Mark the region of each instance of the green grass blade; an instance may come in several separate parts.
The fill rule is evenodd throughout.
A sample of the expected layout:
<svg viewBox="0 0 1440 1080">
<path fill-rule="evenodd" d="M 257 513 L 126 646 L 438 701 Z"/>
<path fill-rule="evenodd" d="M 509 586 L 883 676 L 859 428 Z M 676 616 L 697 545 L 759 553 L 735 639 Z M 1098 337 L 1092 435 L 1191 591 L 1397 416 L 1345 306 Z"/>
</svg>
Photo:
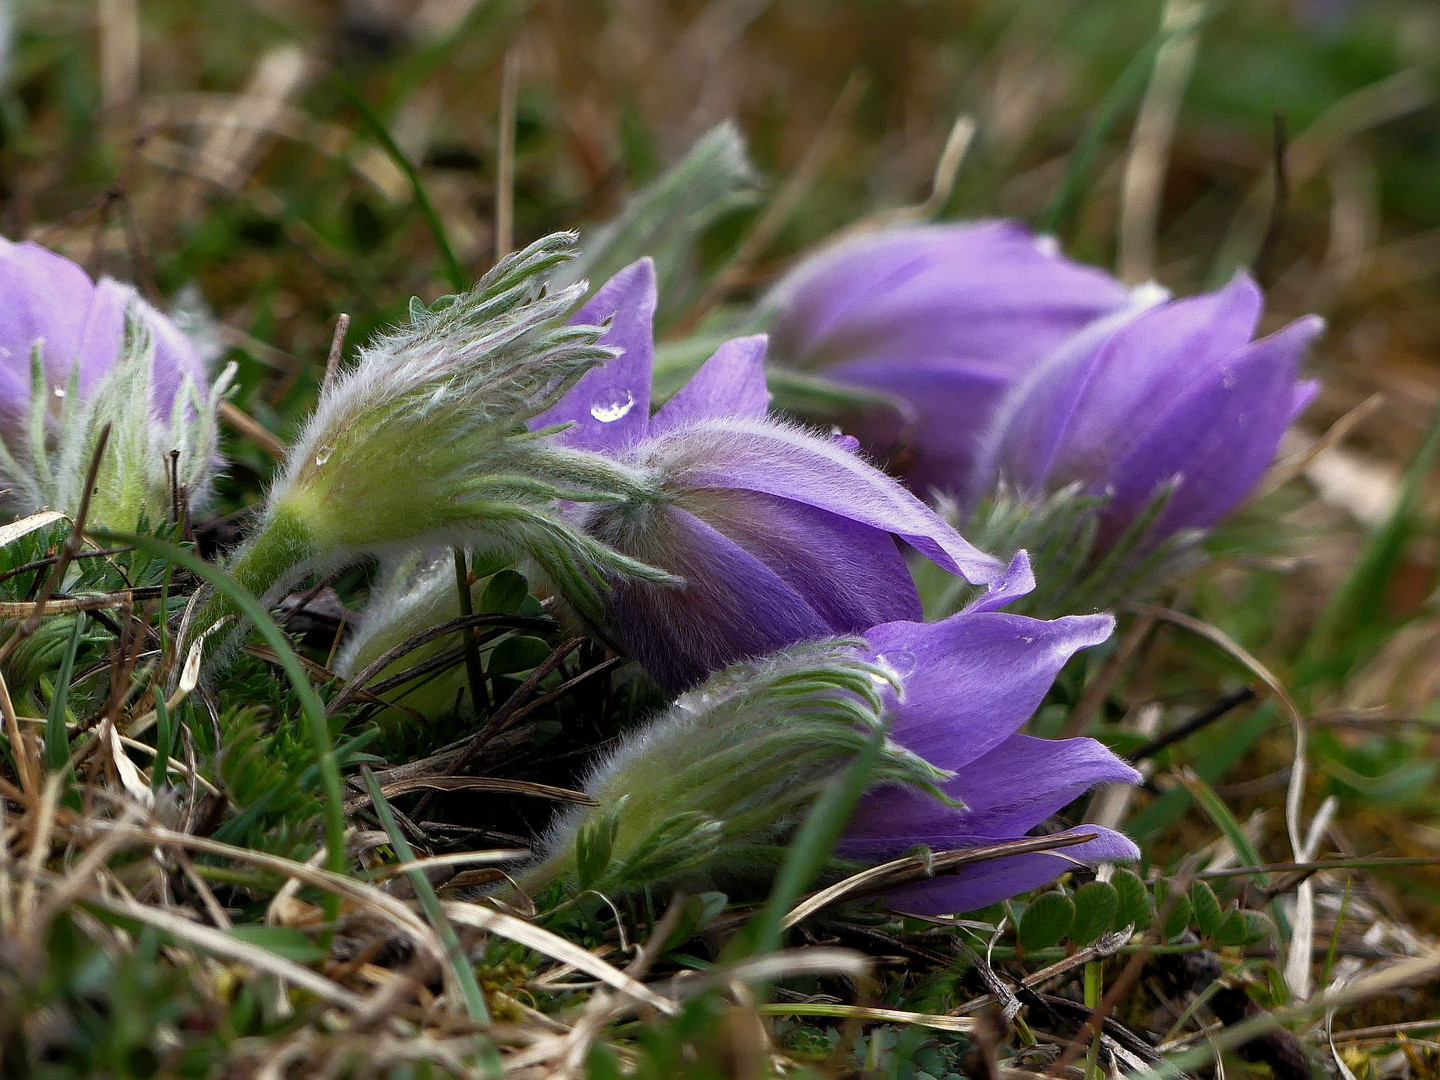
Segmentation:
<svg viewBox="0 0 1440 1080">
<path fill-rule="evenodd" d="M 1432 416 L 1428 433 L 1404 475 L 1395 507 L 1386 521 L 1368 537 L 1350 573 L 1328 601 L 1311 632 L 1296 672 L 1303 683 L 1328 675 L 1343 676 L 1383 620 L 1386 595 L 1406 550 L 1424 525 L 1419 509 L 1424 486 L 1440 459 L 1440 408 Z"/>
<path fill-rule="evenodd" d="M 1176 26 L 1158 30 L 1131 59 L 1104 97 L 1070 157 L 1059 189 L 1037 223 L 1040 233 L 1060 236 L 1078 211 L 1101 148 L 1111 132 L 1126 111 L 1143 93 L 1158 53 L 1168 42 L 1197 31 L 1208 17 L 1208 11 L 1202 10 L 1196 18 Z"/>
<path fill-rule="evenodd" d="M 885 742 L 886 730 L 878 727 L 869 737 L 846 772 L 835 778 L 815 802 L 792 842 L 766 903 L 736 940 L 730 956 L 771 952 L 780 945 L 784 918 L 818 874 L 839 838 L 878 761 Z"/>
<path fill-rule="evenodd" d="M 69 760 L 69 746 L 67 722 L 67 707 L 69 687 L 73 674 L 74 663 L 83 633 L 86 616 L 83 612 L 76 615 L 72 631 L 56 680 L 47 716 L 45 747 L 46 769 L 53 774 L 66 770 Z"/>
<path fill-rule="evenodd" d="M 439 215 L 425 190 L 417 170 L 396 142 L 383 121 L 368 104 L 352 84 L 337 74 L 332 74 L 333 82 L 354 108 L 386 154 L 404 174 L 411 188 L 415 204 L 426 224 L 439 251 L 450 287 L 457 291 L 463 291 L 469 283 L 469 278 L 455 255 Z"/>
<path fill-rule="evenodd" d="M 453 926 L 446 916 L 437 894 L 422 870 L 407 871 L 407 877 L 415 890 L 417 898 L 440 938 L 448 961 L 463 996 L 468 1016 L 478 1024 L 491 1024 L 491 1017 L 480 987 Z M 362 773 L 379 820 L 401 862 L 415 862 L 416 855 L 399 828 L 378 781 L 369 769 L 362 767 Z M 498 1076 L 503 1072 L 501 1060 L 495 1047 L 488 1044 L 482 1052 L 487 1071 Z"/>
<path fill-rule="evenodd" d="M 192 572 L 233 601 L 276 655 L 298 697 L 318 770 L 324 799 L 327 869 L 342 874 L 346 871 L 344 802 L 342 783 L 323 704 L 308 678 L 288 639 L 261 604 L 236 583 L 224 570 L 203 560 L 193 553 L 152 537 L 98 531 L 93 534 L 109 543 L 132 545 L 141 551 L 176 564 Z M 327 904 L 338 910 L 338 898 L 327 895 Z"/>
</svg>

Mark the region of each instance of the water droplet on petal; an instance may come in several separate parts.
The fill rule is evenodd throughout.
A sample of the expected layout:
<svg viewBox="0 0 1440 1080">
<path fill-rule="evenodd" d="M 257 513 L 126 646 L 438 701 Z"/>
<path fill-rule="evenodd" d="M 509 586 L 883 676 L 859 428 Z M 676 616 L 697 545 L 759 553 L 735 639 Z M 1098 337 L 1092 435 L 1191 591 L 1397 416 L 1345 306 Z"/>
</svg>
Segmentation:
<svg viewBox="0 0 1440 1080">
<path fill-rule="evenodd" d="M 318 450 L 315 457 L 315 464 L 317 467 L 326 464 L 334 450 L 333 445 L 322 445 Z"/>
<path fill-rule="evenodd" d="M 1035 247 L 1042 255 L 1053 257 L 1060 255 L 1060 244 L 1058 238 L 1049 234 L 1043 234 L 1035 237 L 1033 242 Z"/>
<path fill-rule="evenodd" d="M 898 650 L 884 654 L 884 662 L 902 679 L 914 674 L 918 666 L 917 658 L 911 649 L 906 646 Z"/>
<path fill-rule="evenodd" d="M 902 701 L 904 697 L 904 682 L 917 670 L 918 662 L 913 652 L 907 646 L 890 652 L 875 654 L 875 664 L 890 675 L 888 679 L 878 674 L 872 674 L 871 679 L 878 688 L 897 683 L 901 684 L 897 691 Z"/>
<path fill-rule="evenodd" d="M 602 423 L 611 423 L 619 420 L 628 414 L 635 404 L 634 395 L 628 390 L 621 387 L 610 387 L 598 392 L 590 407 L 591 417 Z"/>
</svg>

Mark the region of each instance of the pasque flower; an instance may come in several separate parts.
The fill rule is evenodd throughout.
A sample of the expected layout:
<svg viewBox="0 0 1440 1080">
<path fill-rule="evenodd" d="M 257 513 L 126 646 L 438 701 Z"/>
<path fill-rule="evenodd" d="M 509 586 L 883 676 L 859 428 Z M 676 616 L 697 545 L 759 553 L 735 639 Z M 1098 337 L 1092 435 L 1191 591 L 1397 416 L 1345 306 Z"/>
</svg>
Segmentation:
<svg viewBox="0 0 1440 1080">
<path fill-rule="evenodd" d="M 898 673 L 898 688 L 885 692 L 890 738 L 950 774 L 939 786 L 949 803 L 919 790 L 891 784 L 867 794 L 854 814 L 837 853 L 867 862 L 893 858 L 918 845 L 938 850 L 980 847 L 1020 839 L 1097 783 L 1135 783 L 1140 775 L 1093 739 L 1048 740 L 1016 733 L 1039 705 L 1061 667 L 1078 650 L 1104 642 L 1114 626 L 1109 615 L 1072 616 L 1042 621 L 997 610 L 1034 586 L 1022 555 L 1007 584 L 956 615 L 935 623 L 896 622 L 874 628 L 864 635 L 875 662 Z M 1067 832 L 1094 837 L 1059 851 L 1010 856 L 963 867 L 957 872 L 901 887 L 886 896 L 891 906 L 923 914 L 971 910 L 1043 885 L 1077 862 L 1128 861 L 1139 856 L 1128 837 L 1087 824 Z"/>
<path fill-rule="evenodd" d="M 33 243 L 17 244 L 0 238 L 0 485 L 11 508 L 22 513 L 46 507 L 74 514 L 100 433 L 108 424 L 110 432 L 90 506 L 89 523 L 129 531 L 144 521 L 163 522 L 171 507 L 171 453 L 176 451 L 175 475 L 191 505 L 204 500 L 215 461 L 215 410 L 230 378 L 229 370 L 211 384 L 204 360 L 186 334 L 127 285 L 106 277 L 95 283 L 78 265 Z"/>
<path fill-rule="evenodd" d="M 762 655 L 793 642 L 862 630 L 881 621 L 920 617 L 919 601 L 897 540 L 971 582 L 987 582 L 999 575 L 1000 563 L 977 550 L 908 491 L 853 452 L 853 440 L 819 435 L 767 416 L 763 336 L 726 342 L 682 389 L 650 416 L 655 281 L 648 259 L 617 274 L 576 317 L 589 321 L 612 318 L 605 342 L 621 350 L 619 357 L 588 373 L 534 425 L 571 424 L 559 437 L 570 447 L 597 452 L 651 479 L 648 488 L 620 501 L 579 508 L 574 515 L 591 537 L 609 548 L 683 579 L 679 587 L 618 579 L 607 596 L 603 630 L 668 689 L 684 689 L 739 658 Z"/>
<path fill-rule="evenodd" d="M 772 312 L 772 354 L 777 361 L 860 389 L 890 396 L 897 407 L 861 409 L 850 427 L 870 451 L 886 457 L 920 495 L 935 490 L 967 497 L 980 437 L 1004 393 L 1032 367 L 1078 329 L 1128 305 L 1128 290 L 1106 273 L 1065 259 L 1049 243 L 1008 220 L 957 224 L 904 226 L 867 232 L 835 243 L 806 258 L 775 287 L 763 306 Z"/>
<path fill-rule="evenodd" d="M 793 827 L 817 792 L 844 768 L 870 730 L 887 731 L 882 757 L 836 851 L 843 859 L 868 865 L 923 847 L 936 851 L 984 847 L 1022 838 L 1096 783 L 1138 781 L 1137 773 L 1094 739 L 1049 741 L 1016 733 L 1038 706 L 1059 670 L 1076 651 L 1106 639 L 1114 622 L 1105 615 L 1043 621 L 995 610 L 1034 584 L 1022 555 L 1001 584 L 979 604 L 939 623 L 894 622 L 872 628 L 860 638 L 801 644 L 718 672 L 635 733 L 593 770 L 584 787 L 598 805 L 567 812 L 550 832 L 539 864 L 523 880 L 534 889 L 561 878 L 581 887 L 633 887 L 663 882 L 702 882 L 770 874 Z M 1068 832 L 1091 837 L 1059 851 L 1006 856 L 894 889 L 883 897 L 889 906 L 919 913 L 963 912 L 1041 886 L 1075 865 L 1137 858 L 1130 840 L 1105 828 L 1082 826 Z"/>
<path fill-rule="evenodd" d="M 1264 298 L 1254 283 L 1242 273 L 1221 291 L 1160 304 L 1129 318 L 1084 329 L 1059 348 L 1017 386 L 998 412 L 976 465 L 974 488 L 986 491 L 998 483 L 1034 494 L 1074 487 L 1105 500 L 1100 512 L 1100 540 L 1114 539 L 1161 495 L 1167 499 L 1142 542 L 1152 546 L 1177 531 L 1212 526 L 1250 492 L 1272 460 L 1284 430 L 1315 394 L 1318 384 L 1298 380 L 1301 358 L 1324 324 L 1316 316 L 1299 319 L 1271 336 L 1254 340 Z"/>
</svg>

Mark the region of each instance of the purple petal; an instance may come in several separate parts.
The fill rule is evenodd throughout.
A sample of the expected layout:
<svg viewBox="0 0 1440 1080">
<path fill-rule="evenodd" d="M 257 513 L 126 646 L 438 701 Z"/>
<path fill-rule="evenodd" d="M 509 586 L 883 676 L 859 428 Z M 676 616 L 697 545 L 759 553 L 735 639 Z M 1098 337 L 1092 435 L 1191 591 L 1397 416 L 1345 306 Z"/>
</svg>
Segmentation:
<svg viewBox="0 0 1440 1080">
<path fill-rule="evenodd" d="M 649 430 L 652 436 L 700 420 L 727 416 L 764 417 L 768 410 L 770 397 L 763 374 L 767 339 L 763 334 L 726 341 L 701 367 L 685 386 L 660 408 L 652 419 Z"/>
<path fill-rule="evenodd" d="M 116 362 L 124 346 L 124 329 L 126 310 L 132 302 L 139 302 L 135 289 L 109 278 L 103 278 L 95 288 L 91 302 L 83 320 L 78 346 L 79 364 L 79 384 L 82 397 L 87 396 L 95 385 Z M 153 318 L 150 322 L 152 338 L 155 334 Z"/>
<path fill-rule="evenodd" d="M 1252 340 L 1264 300 L 1257 286 L 1242 273 L 1220 292 L 1179 300 L 1144 313 L 1118 331 L 1104 350 L 1067 434 L 1057 475 L 1050 476 L 1051 483 L 1063 484 L 1094 477 L 1100 473 L 1093 463 L 1113 461 L 1136 440 L 1136 416 L 1153 416 L 1177 400 Z"/>
<path fill-rule="evenodd" d="M 1321 388 L 1321 383 L 1317 380 L 1304 380 L 1297 383 L 1293 393 L 1290 417 L 1291 422 L 1298 418 L 1308 407 L 1318 394 Z"/>
<path fill-rule="evenodd" d="M 993 421 L 981 438 L 968 491 L 985 492 L 1001 479 L 1027 490 L 1043 489 L 1062 447 L 1078 403 L 1099 356 L 1118 330 L 1145 310 L 1137 305 L 1098 319 L 1071 337 L 1020 381 L 1006 395 L 994 413 Z"/>
<path fill-rule="evenodd" d="M 612 320 L 600 343 L 623 350 L 618 357 L 584 375 L 552 409 L 531 421 L 531 430 L 572 421 L 573 425 L 560 438 L 566 445 L 593 451 L 618 451 L 644 437 L 648 425 L 653 358 L 653 319 L 657 298 L 654 265 L 648 256 L 620 270 L 570 319 L 571 325 L 598 324 Z"/>
<path fill-rule="evenodd" d="M 977 760 L 957 770 L 955 776 L 943 784 L 946 793 L 966 804 L 966 815 L 976 831 L 991 835 L 1027 832 L 1100 783 L 1138 783 L 1143 777 L 1102 743 L 1092 739 L 1045 740 L 1017 733 Z"/>
<path fill-rule="evenodd" d="M 152 411 L 156 416 L 168 418 L 175 398 L 187 376 L 197 388 L 203 389 L 208 381 L 205 365 L 189 338 L 166 316 L 140 297 L 133 287 L 110 278 L 102 278 L 95 288 L 92 300 L 81 327 L 79 385 L 82 396 L 88 396 L 117 360 L 124 348 L 126 314 L 132 307 L 149 332 L 153 348 L 151 395 Z"/>
<path fill-rule="evenodd" d="M 87 274 L 76 264 L 31 242 L 16 244 L 0 239 L 0 415 L 11 420 L 25 413 L 30 397 L 30 355 L 34 342 L 43 341 L 42 355 L 47 377 L 56 386 L 65 387 L 79 355 L 80 331 L 95 288 Z"/>
<path fill-rule="evenodd" d="M 1092 739 L 1047 740 L 1016 734 L 960 769 L 941 786 L 947 795 L 965 804 L 960 810 L 922 792 L 892 785 L 865 795 L 846 828 L 844 844 L 848 852 L 878 858 L 922 844 L 936 851 L 952 847 L 955 834 L 1011 835 L 1026 834 L 1099 783 L 1138 783 L 1141 775 L 1102 744 Z"/>
<path fill-rule="evenodd" d="M 686 583 L 677 587 L 616 583 L 610 595 L 617 641 L 666 689 L 677 693 L 736 660 L 766 654 L 795 642 L 833 636 L 827 621 L 794 589 L 760 561 L 708 524 L 676 506 L 657 507 L 642 545 L 623 545 L 617 533 L 629 533 L 621 523 L 615 536 L 608 535 L 603 516 L 591 525 L 594 534 L 633 556 L 682 576 Z"/>
<path fill-rule="evenodd" d="M 1095 834 L 1094 840 L 1055 851 L 1006 857 L 960 868 L 957 872 L 896 889 L 884 896 L 885 905 L 899 911 L 921 914 L 954 914 L 972 911 L 1043 886 L 1074 867 L 1077 861 L 1089 865 L 1107 861 L 1128 862 L 1140 858 L 1139 849 L 1126 836 L 1098 826 L 1084 825 L 1057 835 Z M 979 847 L 1019 838 L 972 836 L 955 838 L 954 848 Z"/>
<path fill-rule="evenodd" d="M 879 623 L 900 619 L 919 620 L 922 616 L 920 600 L 905 561 L 891 534 L 801 503 L 749 491 L 706 491 L 683 497 L 679 504 L 745 550 L 795 590 L 825 621 L 832 634 L 860 633 Z M 743 587 L 743 579 L 733 579 L 736 587 Z"/>
<path fill-rule="evenodd" d="M 1036 584 L 1028 553 L 1022 550 L 1017 552 L 1002 575 L 990 583 L 985 593 L 977 597 L 966 606 L 964 612 L 977 613 L 999 610 L 1014 600 L 1033 592 Z"/>
<path fill-rule="evenodd" d="M 1115 621 L 1107 615 L 1074 616 L 1048 621 L 994 612 L 960 613 L 937 623 L 894 622 L 875 627 L 864 635 L 877 656 L 904 677 L 904 699 L 893 706 L 892 738 L 942 769 L 958 769 L 1005 741 L 1028 719 L 1043 699 L 1058 672 L 1076 651 L 1105 641 Z"/>
<path fill-rule="evenodd" d="M 994 364 L 1009 372 L 1045 354 L 1081 325 L 1126 303 L 1126 290 L 1109 275 L 1061 257 L 1016 222 L 994 221 L 961 224 L 903 227 L 862 234 L 825 247 L 788 274 L 768 300 L 782 311 L 774 329 L 780 353 L 811 368 L 846 359 L 878 359 L 898 364 L 942 358 Z"/>
<path fill-rule="evenodd" d="M 154 346 L 154 355 L 152 379 L 152 403 L 156 415 L 168 417 L 176 397 L 181 391 L 187 376 L 195 388 L 203 394 L 209 384 L 209 374 L 205 361 L 200 355 L 191 339 L 171 320 L 145 301 L 137 298 L 138 312 L 149 328 Z M 102 280 L 101 289 L 107 283 Z"/>
<path fill-rule="evenodd" d="M 682 489 L 733 488 L 756 491 L 804 503 L 896 535 L 941 566 L 974 582 L 988 582 L 1001 573 L 999 561 L 978 551 L 941 518 L 892 479 L 828 439 L 816 437 L 794 427 L 762 420 L 727 418 L 672 432 L 654 452 L 666 459 L 666 477 Z"/>
<path fill-rule="evenodd" d="M 868 451 L 890 460 L 892 467 L 906 479 L 912 489 L 922 494 L 934 491 L 954 495 L 962 504 L 969 505 L 979 494 L 973 490 L 974 467 L 984 431 L 1011 384 L 1010 375 L 960 361 L 918 359 L 899 364 L 885 358 L 841 363 L 825 372 L 826 376 L 842 383 L 891 394 L 908 405 L 902 422 L 888 410 L 870 409 L 850 429 L 861 435 Z"/>
<path fill-rule="evenodd" d="M 1099 489 L 1112 494 L 1103 516 L 1113 532 L 1140 512 L 1167 481 L 1179 476 L 1180 483 L 1153 529 L 1152 536 L 1167 536 L 1181 529 L 1208 526 L 1218 520 L 1250 492 L 1270 464 L 1294 408 L 1296 374 L 1302 353 L 1324 326 L 1317 318 L 1304 318 L 1238 352 L 1160 414 L 1111 469 Z"/>
<path fill-rule="evenodd" d="M 1136 313 L 1129 312 L 1093 325 L 1052 356 L 1020 386 L 1002 411 L 1003 447 L 999 464 L 1001 474 L 1021 486 L 1057 488 L 1076 480 L 1087 481 L 1103 473 L 1107 465 L 1134 442 L 1136 416 L 1153 416 L 1183 395 L 1188 388 L 1251 340 L 1263 297 L 1248 278 L 1239 274 L 1228 287 L 1215 293 L 1183 299 Z"/>
</svg>

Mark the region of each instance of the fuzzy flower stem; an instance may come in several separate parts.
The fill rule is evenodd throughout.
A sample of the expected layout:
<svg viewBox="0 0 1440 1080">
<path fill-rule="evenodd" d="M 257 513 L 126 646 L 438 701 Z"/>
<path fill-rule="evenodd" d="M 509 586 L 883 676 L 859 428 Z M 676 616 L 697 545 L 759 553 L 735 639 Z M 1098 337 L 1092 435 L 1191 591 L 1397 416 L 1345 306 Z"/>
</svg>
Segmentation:
<svg viewBox="0 0 1440 1080">
<path fill-rule="evenodd" d="M 264 524 L 229 561 L 226 570 L 237 585 L 248 595 L 264 603 L 297 578 L 315 555 L 315 546 L 299 515 L 282 503 L 267 518 Z M 239 604 L 228 591 L 212 590 L 196 612 L 191 624 L 198 630 L 203 630 L 228 617 L 242 618 L 245 614 Z"/>
</svg>

